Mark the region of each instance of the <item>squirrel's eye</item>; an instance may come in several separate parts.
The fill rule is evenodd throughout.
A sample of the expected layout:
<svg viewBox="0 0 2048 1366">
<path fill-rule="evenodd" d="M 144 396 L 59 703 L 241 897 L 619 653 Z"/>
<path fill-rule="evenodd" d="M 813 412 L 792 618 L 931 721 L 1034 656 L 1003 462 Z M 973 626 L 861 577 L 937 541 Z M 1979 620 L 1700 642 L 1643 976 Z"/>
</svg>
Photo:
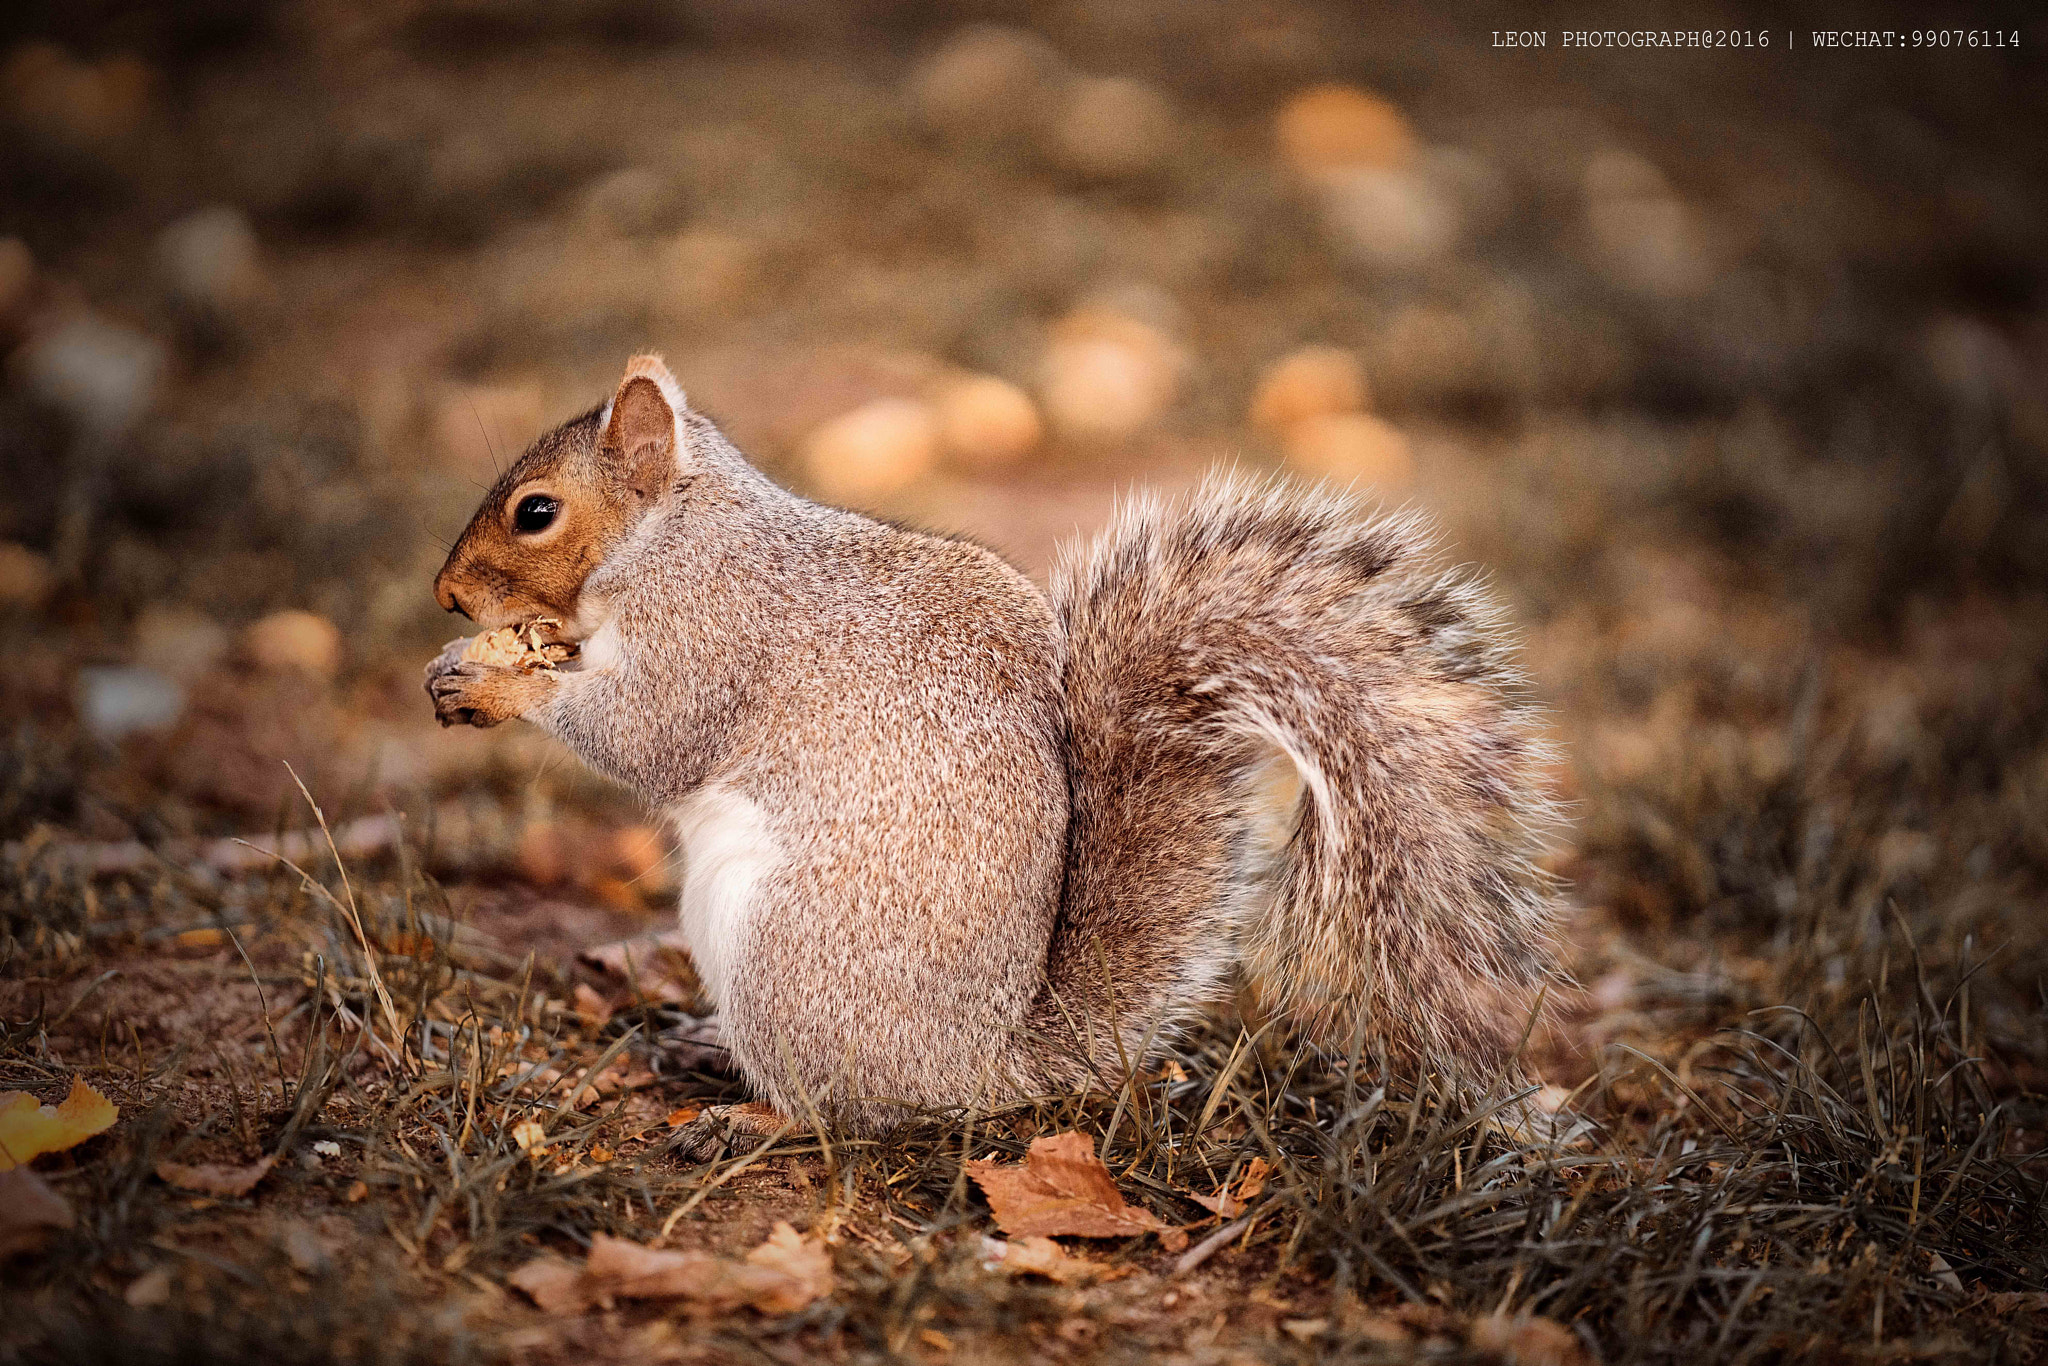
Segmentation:
<svg viewBox="0 0 2048 1366">
<path fill-rule="evenodd" d="M 522 499 L 515 510 L 514 519 L 515 528 L 522 533 L 533 533 L 546 529 L 555 520 L 560 508 L 559 500 L 542 494 L 533 494 Z"/>
</svg>

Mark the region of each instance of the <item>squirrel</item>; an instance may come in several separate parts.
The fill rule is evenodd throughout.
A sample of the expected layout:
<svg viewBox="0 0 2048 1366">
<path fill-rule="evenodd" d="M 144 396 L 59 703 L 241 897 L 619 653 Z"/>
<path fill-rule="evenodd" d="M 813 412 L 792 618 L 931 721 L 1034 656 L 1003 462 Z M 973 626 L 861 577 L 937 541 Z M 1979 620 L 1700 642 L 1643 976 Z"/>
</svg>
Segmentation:
<svg viewBox="0 0 2048 1366">
<path fill-rule="evenodd" d="M 1347 1053 L 1370 1028 L 1398 1056 L 1497 1067 L 1510 1062 L 1556 983 L 1559 893 L 1537 862 L 1552 812 L 1542 781 L 1548 753 L 1494 602 L 1470 574 L 1443 569 L 1418 515 L 1370 516 L 1343 494 L 1223 472 L 1179 502 L 1131 498 L 1093 544 L 1067 550 L 1044 591 L 989 549 L 807 501 L 759 472 L 686 397 L 659 356 L 635 356 L 611 400 L 540 438 L 501 475 L 450 552 L 433 586 L 439 605 L 489 628 L 544 620 L 581 654 L 560 669 L 464 661 L 459 639 L 428 667 L 427 688 L 443 725 L 532 722 L 668 816 L 683 852 L 680 932 L 715 1009 L 720 1041 L 757 1101 L 707 1111 L 705 1145 L 827 1114 L 856 1134 L 888 1130 L 912 1107 L 993 1106 L 1035 1095 L 1116 1085 L 1222 994 L 1235 967 L 1318 1047 Z M 1300 792 L 1282 848 L 1259 836 L 1270 760 L 1296 771 Z"/>
</svg>

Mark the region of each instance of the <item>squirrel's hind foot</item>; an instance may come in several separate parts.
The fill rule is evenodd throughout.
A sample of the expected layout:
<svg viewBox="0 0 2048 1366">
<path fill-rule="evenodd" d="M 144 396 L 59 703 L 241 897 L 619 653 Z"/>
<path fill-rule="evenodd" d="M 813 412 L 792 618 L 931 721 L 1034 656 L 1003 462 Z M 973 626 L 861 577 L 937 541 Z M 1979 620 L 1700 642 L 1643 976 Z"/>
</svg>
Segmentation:
<svg viewBox="0 0 2048 1366">
<path fill-rule="evenodd" d="M 760 1141 L 795 1127 L 789 1120 L 763 1101 L 709 1106 L 695 1119 L 679 1128 L 671 1140 L 672 1151 L 689 1161 L 710 1161 L 735 1148 L 756 1146 Z"/>
</svg>

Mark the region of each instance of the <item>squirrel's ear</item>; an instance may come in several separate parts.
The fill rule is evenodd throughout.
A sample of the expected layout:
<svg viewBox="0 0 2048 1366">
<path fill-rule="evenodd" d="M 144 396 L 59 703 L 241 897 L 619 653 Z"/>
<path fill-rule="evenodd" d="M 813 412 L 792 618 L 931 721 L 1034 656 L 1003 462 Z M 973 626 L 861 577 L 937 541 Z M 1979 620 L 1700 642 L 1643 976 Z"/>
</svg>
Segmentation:
<svg viewBox="0 0 2048 1366">
<path fill-rule="evenodd" d="M 642 499 L 653 499 L 674 480 L 679 467 L 680 432 L 677 415 L 686 407 L 683 392 L 659 355 L 635 355 L 606 413 L 603 444 L 609 456 L 620 461 L 620 471 L 631 490 Z"/>
</svg>

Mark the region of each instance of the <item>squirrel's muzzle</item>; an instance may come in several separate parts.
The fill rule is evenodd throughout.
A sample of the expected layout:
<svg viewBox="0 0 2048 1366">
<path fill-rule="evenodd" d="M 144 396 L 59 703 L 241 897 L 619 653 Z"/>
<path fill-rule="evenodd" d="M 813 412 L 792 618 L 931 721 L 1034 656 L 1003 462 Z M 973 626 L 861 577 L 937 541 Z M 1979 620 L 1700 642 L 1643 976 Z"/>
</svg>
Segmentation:
<svg viewBox="0 0 2048 1366">
<path fill-rule="evenodd" d="M 463 605 L 453 589 L 437 581 L 435 588 L 435 597 L 444 610 L 472 619 L 471 614 Z"/>
</svg>

